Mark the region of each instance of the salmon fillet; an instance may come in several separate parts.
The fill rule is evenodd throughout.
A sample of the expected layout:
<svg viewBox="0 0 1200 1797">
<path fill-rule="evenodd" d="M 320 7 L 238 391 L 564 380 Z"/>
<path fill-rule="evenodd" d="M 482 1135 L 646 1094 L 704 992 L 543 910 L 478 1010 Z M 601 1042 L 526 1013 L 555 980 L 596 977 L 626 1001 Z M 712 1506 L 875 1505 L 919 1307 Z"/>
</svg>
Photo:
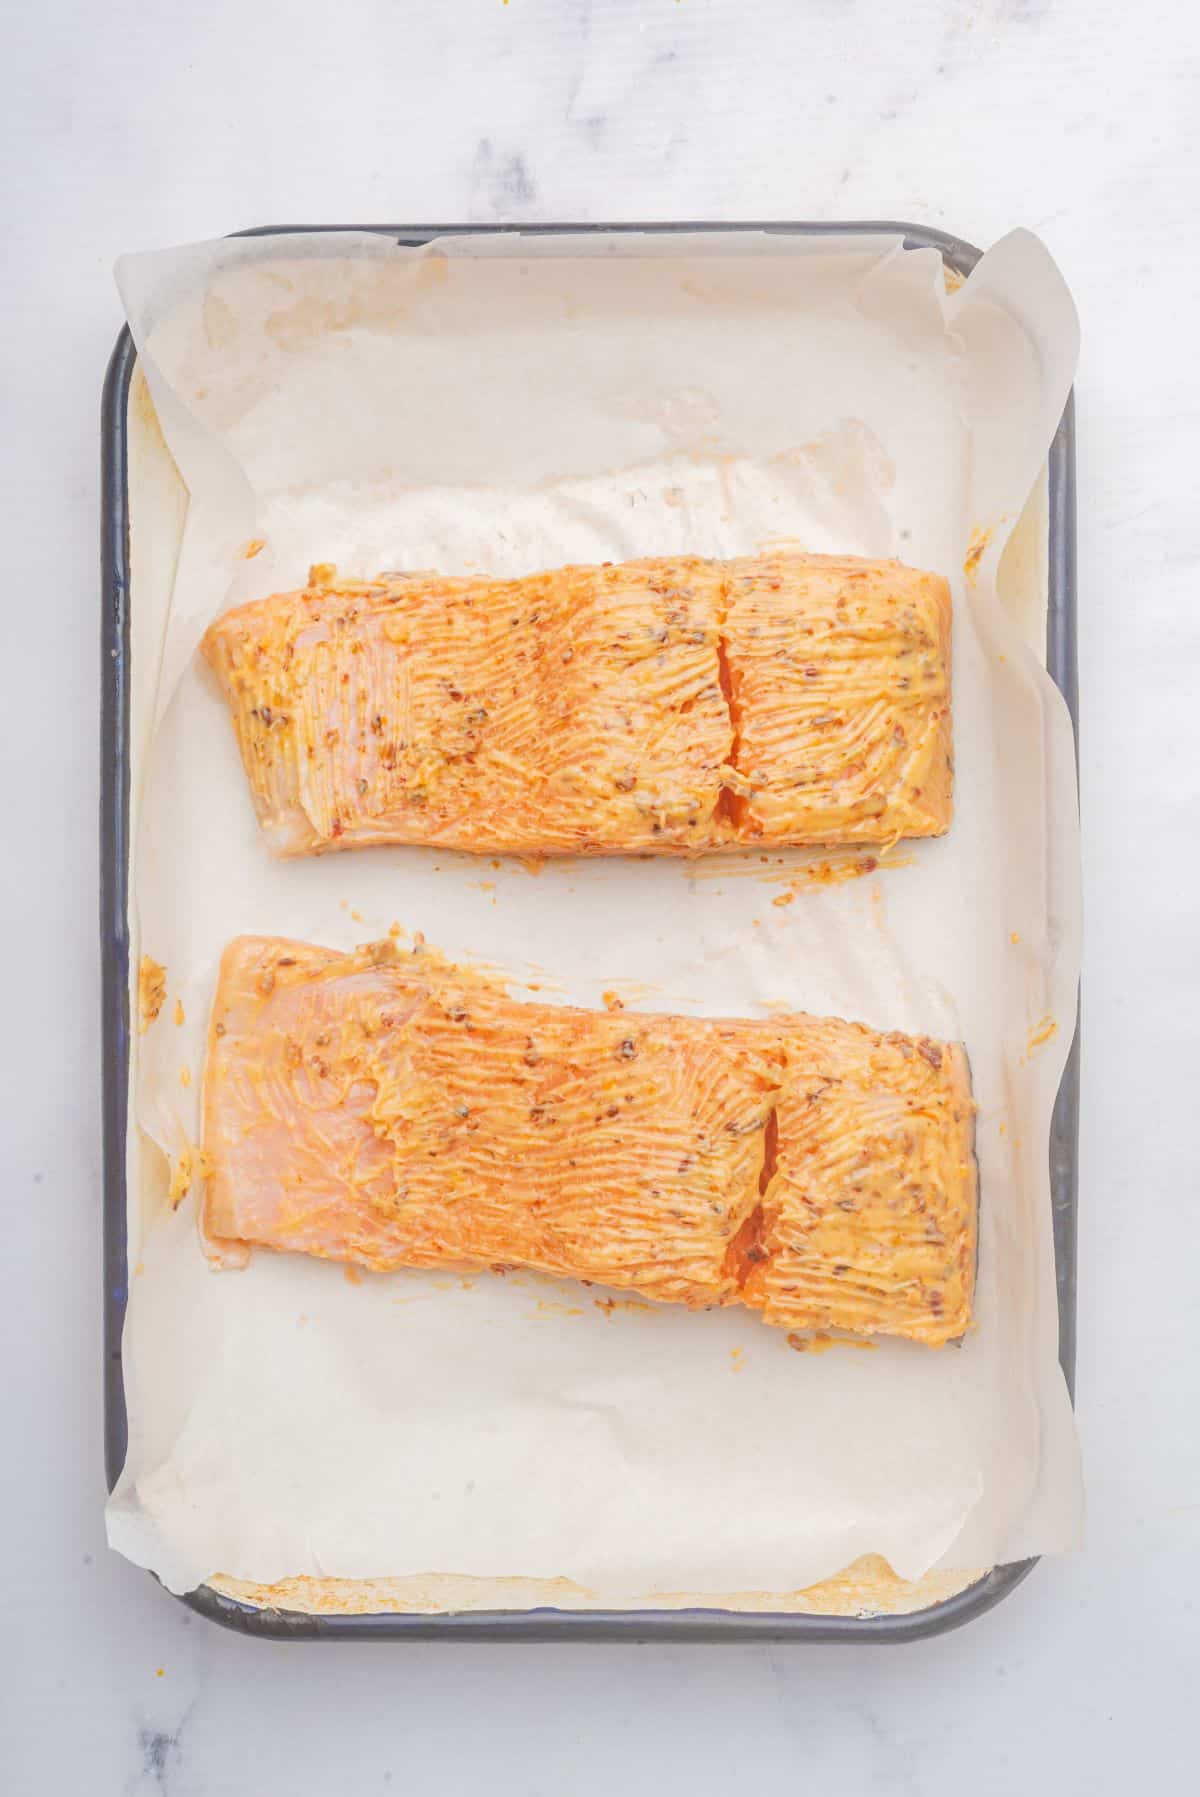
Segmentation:
<svg viewBox="0 0 1200 1797">
<path fill-rule="evenodd" d="M 604 569 L 568 569 L 518 582 L 390 576 L 373 583 L 320 584 L 251 604 L 222 617 L 209 629 L 203 645 L 226 690 L 259 817 L 272 848 L 287 855 L 378 842 L 438 844 L 473 851 L 553 854 L 691 847 L 710 836 L 733 733 L 719 679 L 719 578 L 706 563 L 659 562 Z"/>
<path fill-rule="evenodd" d="M 300 1252 L 374 1268 L 518 1266 L 695 1307 L 742 1302 L 782 1329 L 836 1328 L 901 1335 L 936 1345 L 961 1335 L 969 1320 L 975 1253 L 973 1110 L 962 1048 L 802 1016 L 759 1022 L 600 1012 L 514 1001 L 494 982 L 426 951 L 403 953 L 387 942 L 348 955 L 275 939 L 245 937 L 225 950 L 212 1018 L 204 1094 L 205 1236 L 216 1259 L 239 1260 L 254 1246 Z"/>
<path fill-rule="evenodd" d="M 868 843 L 940 834 L 951 815 L 950 606 L 946 582 L 937 575 L 847 557 L 762 557 L 726 565 L 722 633 L 730 675 L 730 704 L 737 775 L 733 806 L 739 837 L 787 844 Z"/>
<path fill-rule="evenodd" d="M 225 691 L 260 824 L 273 850 L 289 856 L 374 843 L 431 844 L 474 852 L 523 854 L 700 853 L 740 844 L 882 843 L 945 831 L 950 822 L 952 770 L 949 680 L 950 595 L 943 579 L 898 564 L 790 555 L 723 563 L 689 558 L 562 569 L 514 581 L 389 575 L 367 582 L 338 581 L 332 567 L 314 568 L 307 587 L 236 608 L 210 626 L 202 646 Z"/>
<path fill-rule="evenodd" d="M 977 1184 L 973 1148 L 974 1111 L 965 1051 L 959 1046 L 896 1033 L 882 1035 L 839 1020 L 803 1020 L 780 1025 L 789 1076 L 777 1102 L 774 1171 L 752 1226 L 761 1251 L 740 1283 L 740 1296 L 770 1324 L 789 1329 L 841 1329 L 857 1334 L 881 1332 L 934 1343 L 961 1336 L 970 1319 L 977 1241 Z"/>
</svg>

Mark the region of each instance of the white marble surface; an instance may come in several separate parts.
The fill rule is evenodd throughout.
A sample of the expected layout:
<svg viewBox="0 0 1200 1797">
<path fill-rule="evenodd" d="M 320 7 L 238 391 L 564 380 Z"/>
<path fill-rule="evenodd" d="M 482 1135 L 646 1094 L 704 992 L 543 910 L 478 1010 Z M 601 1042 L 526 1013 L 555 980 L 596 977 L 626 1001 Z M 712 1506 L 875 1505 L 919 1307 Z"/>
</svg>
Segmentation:
<svg viewBox="0 0 1200 1797">
<path fill-rule="evenodd" d="M 1115 0 L 606 0 L 480 0 L 276 8 L 222 0 L 194 7 L 50 0 L 6 17 L 1 143 L 9 272 L 3 356 L 10 688 L 1 723 L 10 770 L 2 905 L 8 1009 L 3 1086 L 7 1266 L 0 1634 L 0 1764 L 14 1793 L 219 1793 L 323 1790 L 589 1792 L 766 1783 L 839 1794 L 1112 1790 L 1184 1783 L 1200 1637 L 1199 1299 L 1200 1179 L 1190 1128 L 1196 1111 L 1200 613 L 1194 442 L 1197 420 L 1195 188 L 1200 174 L 1200 26 L 1188 0 L 1129 8 Z M 894 1650 L 259 1646 L 196 1620 L 102 1545 L 97 970 L 96 959 L 97 421 L 101 372 L 120 319 L 108 269 L 116 253 L 263 221 L 808 217 L 914 218 L 987 243 L 1018 222 L 1041 231 L 1075 290 L 1085 329 L 1079 387 L 1080 611 L 1087 946 L 1078 1387 L 1091 1505 L 1084 1553 L 1042 1568 L 1001 1608 L 954 1637 Z"/>
</svg>

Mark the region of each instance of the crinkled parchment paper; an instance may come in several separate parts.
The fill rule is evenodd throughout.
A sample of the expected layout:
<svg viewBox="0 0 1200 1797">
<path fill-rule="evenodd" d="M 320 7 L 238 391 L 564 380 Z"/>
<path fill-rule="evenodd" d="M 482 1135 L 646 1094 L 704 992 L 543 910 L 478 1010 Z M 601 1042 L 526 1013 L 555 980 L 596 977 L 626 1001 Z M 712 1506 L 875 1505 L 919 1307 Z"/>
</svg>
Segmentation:
<svg viewBox="0 0 1200 1797">
<path fill-rule="evenodd" d="M 665 1593 L 795 1592 L 875 1552 L 906 1578 L 1071 1546 L 1082 1504 L 1073 1423 L 1059 1366 L 1047 1152 L 1050 1110 L 1073 1029 L 1078 952 L 1077 832 L 1071 735 L 1064 705 L 995 591 L 996 565 L 1041 468 L 1074 371 L 1077 324 L 1061 280 L 1038 241 L 1020 232 L 991 250 L 962 290 L 947 295 L 938 256 L 882 239 L 684 238 L 446 240 L 419 252 L 362 234 L 227 241 L 122 262 L 118 275 L 165 438 L 188 492 L 186 511 L 133 492 L 135 566 L 152 571 L 134 592 L 134 944 L 167 968 L 167 1005 L 137 1045 L 130 1181 L 130 1301 L 124 1346 L 130 1453 L 108 1515 L 112 1543 L 181 1591 L 216 1573 L 261 1583 L 290 1579 L 568 1580 L 613 1604 Z M 221 946 L 238 931 L 265 931 L 348 947 L 395 925 L 552 999 L 737 1016 L 783 1005 L 966 1040 L 974 1073 L 982 1199 L 977 1321 L 961 1347 L 935 1352 L 902 1342 L 801 1354 L 745 1313 L 688 1314 L 521 1276 L 347 1275 L 339 1266 L 260 1252 L 245 1272 L 212 1272 L 196 1240 L 197 1183 L 173 1210 L 167 1182 L 197 1137 L 205 1023 Z M 724 556 L 779 543 L 900 558 L 947 573 L 955 590 L 956 821 L 946 839 L 903 846 L 863 878 L 814 881 L 811 854 L 524 865 L 404 848 L 277 863 L 261 844 L 221 697 L 194 652 L 202 629 L 224 606 L 299 583 L 315 560 L 361 576 L 386 568 L 520 574 L 566 562 L 681 551 Z"/>
</svg>

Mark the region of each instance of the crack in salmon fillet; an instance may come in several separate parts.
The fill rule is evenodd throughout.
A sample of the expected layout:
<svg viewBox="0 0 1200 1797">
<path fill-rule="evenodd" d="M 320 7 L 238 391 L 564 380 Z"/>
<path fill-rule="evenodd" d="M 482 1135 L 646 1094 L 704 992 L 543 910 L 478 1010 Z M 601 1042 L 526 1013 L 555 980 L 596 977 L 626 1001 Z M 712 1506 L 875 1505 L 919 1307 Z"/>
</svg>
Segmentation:
<svg viewBox="0 0 1200 1797">
<path fill-rule="evenodd" d="M 761 1022 L 591 1011 L 515 1001 L 495 982 L 424 951 L 405 954 L 386 942 L 348 955 L 270 938 L 237 938 L 225 952 L 212 1018 L 204 1093 L 205 1235 L 215 1259 L 239 1261 L 253 1246 L 296 1251 L 373 1268 L 518 1266 L 695 1307 L 743 1302 L 779 1329 L 827 1328 L 901 1335 L 936 1345 L 960 1336 L 969 1322 L 975 1255 L 973 1109 L 962 1048 L 799 1015 Z"/>
<path fill-rule="evenodd" d="M 894 563 L 779 554 L 725 563 L 684 557 L 562 569 L 517 580 L 386 574 L 371 582 L 340 581 L 328 565 L 313 570 L 307 587 L 228 611 L 209 628 L 202 645 L 225 690 L 258 818 L 272 848 L 289 856 L 376 843 L 431 844 L 474 852 L 527 854 L 700 853 L 748 842 L 787 844 L 880 843 L 943 832 L 950 824 L 952 772 L 949 673 L 950 596 L 944 580 Z"/>
</svg>

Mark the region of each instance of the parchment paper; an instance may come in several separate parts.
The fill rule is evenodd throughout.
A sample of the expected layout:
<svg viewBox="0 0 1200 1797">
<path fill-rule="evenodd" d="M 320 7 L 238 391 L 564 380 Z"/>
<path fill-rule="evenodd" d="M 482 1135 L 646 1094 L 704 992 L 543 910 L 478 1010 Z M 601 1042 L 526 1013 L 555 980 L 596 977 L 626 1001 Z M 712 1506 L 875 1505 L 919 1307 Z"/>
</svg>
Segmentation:
<svg viewBox="0 0 1200 1797">
<path fill-rule="evenodd" d="M 1070 1547 L 1082 1507 L 1073 1421 L 1059 1367 L 1047 1157 L 1049 1114 L 1072 1032 L 1078 963 L 1077 831 L 1071 729 L 1061 700 L 995 596 L 995 566 L 1041 467 L 1075 367 L 1076 317 L 1060 278 L 1038 240 L 1019 232 L 990 251 L 961 292 L 946 296 L 939 257 L 886 239 L 452 239 L 420 252 L 362 234 L 223 242 L 123 261 L 117 275 L 166 439 L 191 496 L 165 604 L 135 592 L 135 940 L 168 969 L 168 1005 L 138 1044 L 125 1367 L 131 1446 L 108 1516 L 112 1544 L 181 1591 L 217 1572 L 263 1583 L 299 1576 L 569 1579 L 616 1603 L 663 1592 L 795 1591 L 876 1552 L 905 1577 Z M 634 1008 L 752 1016 L 781 1005 L 966 1040 L 977 1098 L 982 1204 L 976 1324 L 961 1347 L 934 1352 L 903 1342 L 802 1354 L 749 1316 L 606 1304 L 595 1289 L 520 1276 L 363 1275 L 293 1256 L 258 1253 L 243 1273 L 213 1273 L 196 1241 L 196 1188 L 172 1211 L 168 1167 L 198 1140 L 204 1032 L 220 948 L 238 931 L 267 931 L 348 948 L 396 925 L 553 999 L 595 1005 L 615 989 Z M 194 647 L 224 606 L 299 583 L 315 560 L 361 576 L 389 568 L 521 574 L 561 563 L 678 551 L 727 556 L 777 542 L 900 558 L 947 573 L 955 589 L 956 818 L 945 840 L 904 846 L 873 876 L 812 885 L 808 855 L 550 863 L 542 871 L 414 848 L 276 862 L 261 843 L 222 700 Z"/>
</svg>

